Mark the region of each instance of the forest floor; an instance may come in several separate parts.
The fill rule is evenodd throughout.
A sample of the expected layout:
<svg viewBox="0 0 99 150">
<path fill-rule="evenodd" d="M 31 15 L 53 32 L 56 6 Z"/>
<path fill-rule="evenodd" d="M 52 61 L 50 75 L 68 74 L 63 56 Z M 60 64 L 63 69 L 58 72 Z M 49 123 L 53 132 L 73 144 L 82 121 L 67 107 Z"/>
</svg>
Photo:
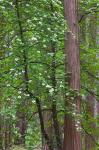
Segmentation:
<svg viewBox="0 0 99 150">
<path fill-rule="evenodd" d="M 27 150 L 23 147 L 21 146 L 14 146 L 10 149 L 13 150 Z"/>
<path fill-rule="evenodd" d="M 10 149 L 13 150 L 27 150 L 27 149 L 21 146 L 14 146 Z M 40 149 L 34 149 L 37 150 L 42 150 Z"/>
</svg>

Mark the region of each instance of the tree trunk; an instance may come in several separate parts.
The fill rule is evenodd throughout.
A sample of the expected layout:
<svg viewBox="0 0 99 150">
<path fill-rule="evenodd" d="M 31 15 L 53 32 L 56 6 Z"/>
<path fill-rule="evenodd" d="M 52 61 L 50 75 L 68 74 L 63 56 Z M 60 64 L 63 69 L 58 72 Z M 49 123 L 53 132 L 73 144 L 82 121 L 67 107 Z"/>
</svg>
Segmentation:
<svg viewBox="0 0 99 150">
<path fill-rule="evenodd" d="M 71 75 L 69 82 L 69 86 L 70 88 L 79 92 L 80 90 L 80 59 L 79 52 L 78 35 L 78 27 L 77 6 L 77 1 L 75 0 L 64 0 L 64 1 L 65 19 L 67 20 L 68 28 L 69 31 L 68 32 L 65 40 L 65 57 L 67 54 L 66 60 L 64 61 L 68 62 L 64 65 L 66 66 L 65 71 L 67 74 L 67 70 Z M 76 121 L 72 116 L 66 115 L 65 116 L 64 133 L 64 141 L 63 150 L 81 150 L 81 141 L 80 132 L 78 132 L 75 126 Z M 76 110 L 79 114 L 80 110 L 80 99 L 77 95 L 76 100 Z M 68 109 L 71 109 L 72 106 L 70 105 L 71 99 L 71 97 L 68 97 L 66 101 L 66 107 L 68 107 Z"/>
</svg>

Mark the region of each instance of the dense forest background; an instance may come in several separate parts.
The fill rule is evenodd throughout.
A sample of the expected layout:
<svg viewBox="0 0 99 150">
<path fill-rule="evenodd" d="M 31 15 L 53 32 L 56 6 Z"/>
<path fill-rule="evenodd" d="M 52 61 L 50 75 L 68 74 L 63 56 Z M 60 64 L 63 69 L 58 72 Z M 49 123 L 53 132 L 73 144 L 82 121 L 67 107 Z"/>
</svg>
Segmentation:
<svg viewBox="0 0 99 150">
<path fill-rule="evenodd" d="M 99 0 L 24 0 L 0 0 L 0 150 L 42 150 L 99 150 Z"/>
</svg>

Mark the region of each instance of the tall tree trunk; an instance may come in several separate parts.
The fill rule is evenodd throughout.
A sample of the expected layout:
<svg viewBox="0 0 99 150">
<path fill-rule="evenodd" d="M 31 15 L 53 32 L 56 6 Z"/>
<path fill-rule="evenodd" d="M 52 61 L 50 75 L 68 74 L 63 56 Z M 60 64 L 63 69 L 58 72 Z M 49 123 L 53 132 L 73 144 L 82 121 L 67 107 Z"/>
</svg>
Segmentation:
<svg viewBox="0 0 99 150">
<path fill-rule="evenodd" d="M 64 65 L 67 66 L 65 71 L 66 71 L 67 74 L 67 70 L 71 75 L 69 82 L 69 87 L 79 92 L 80 90 L 80 59 L 79 52 L 78 35 L 78 16 L 77 11 L 78 13 L 77 3 L 79 3 L 75 0 L 64 0 L 64 4 L 65 18 L 67 21 L 68 26 L 69 30 L 66 37 L 65 46 L 65 55 L 67 55 L 66 60 L 64 60 L 68 63 Z M 81 150 L 81 139 L 80 132 L 78 132 L 75 126 L 76 122 L 76 120 L 72 118 L 73 117 L 68 115 L 68 114 L 66 115 L 65 116 L 64 133 L 64 141 L 63 150 Z M 77 95 L 76 100 L 76 111 L 80 112 L 80 99 Z M 70 104 L 71 101 L 71 97 L 68 97 L 66 101 L 66 107 L 68 107 L 68 109 L 71 109 L 72 106 Z"/>
</svg>

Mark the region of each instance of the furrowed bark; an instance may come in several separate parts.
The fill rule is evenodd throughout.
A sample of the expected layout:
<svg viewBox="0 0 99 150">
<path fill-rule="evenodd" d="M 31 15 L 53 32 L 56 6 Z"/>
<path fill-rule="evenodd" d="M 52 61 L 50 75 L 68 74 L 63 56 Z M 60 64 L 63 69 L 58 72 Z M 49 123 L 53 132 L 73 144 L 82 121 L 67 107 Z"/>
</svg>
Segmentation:
<svg viewBox="0 0 99 150">
<path fill-rule="evenodd" d="M 65 73 L 69 72 L 71 76 L 68 82 L 69 87 L 72 89 L 77 91 L 78 93 L 80 90 L 80 59 L 79 52 L 78 35 L 78 13 L 77 15 L 78 9 L 78 2 L 75 0 L 64 0 L 64 4 L 65 18 L 67 22 L 69 32 L 66 34 L 65 45 L 65 57 L 66 57 L 65 64 Z M 64 141 L 63 150 L 81 150 L 81 137 L 80 132 L 77 131 L 76 126 L 75 128 L 76 121 L 73 117 L 67 114 L 65 115 L 64 132 Z M 74 103 L 76 104 L 76 112 L 80 113 L 80 98 L 77 96 Z M 71 110 L 72 106 L 71 96 L 70 98 L 69 96 L 66 100 L 65 104 L 68 109 Z M 67 55 L 67 58 L 66 56 Z"/>
</svg>

